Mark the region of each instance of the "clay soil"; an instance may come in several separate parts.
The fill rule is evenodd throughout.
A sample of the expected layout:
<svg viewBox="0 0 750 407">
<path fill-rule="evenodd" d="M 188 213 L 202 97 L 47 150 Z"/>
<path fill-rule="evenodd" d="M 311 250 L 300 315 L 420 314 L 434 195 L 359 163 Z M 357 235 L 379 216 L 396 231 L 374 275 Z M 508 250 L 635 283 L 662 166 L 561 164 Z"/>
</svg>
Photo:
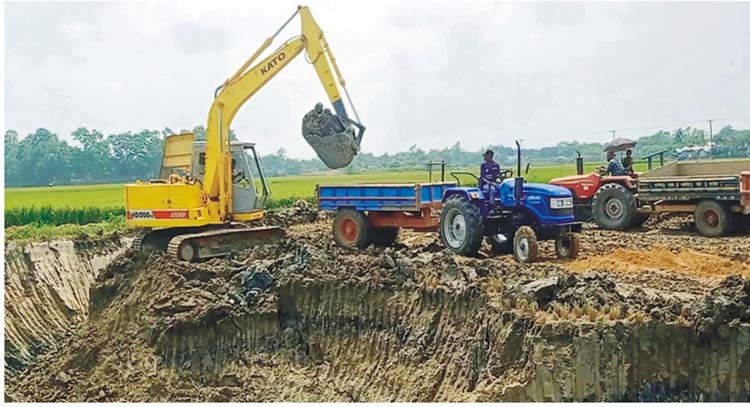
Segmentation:
<svg viewBox="0 0 750 407">
<path fill-rule="evenodd" d="M 437 235 L 402 231 L 395 247 L 346 250 L 332 244 L 330 217 L 306 206 L 271 215 L 270 223 L 285 225 L 289 236 L 278 245 L 260 246 L 225 258 L 194 264 L 173 261 L 156 253 L 144 259 L 127 252 L 98 274 L 90 289 L 88 318 L 55 346 L 9 376 L 6 368 L 6 399 L 18 401 L 446 401 L 618 399 L 625 400 L 692 400 L 707 397 L 679 384 L 681 379 L 667 380 L 673 390 L 658 390 L 642 380 L 628 379 L 628 385 L 607 395 L 582 385 L 550 391 L 533 384 L 565 363 L 567 352 L 574 352 L 574 338 L 598 326 L 625 332 L 635 326 L 678 326 L 701 343 L 721 335 L 722 327 L 750 324 L 750 234 L 709 240 L 696 234 L 687 218 L 654 219 L 638 230 L 624 232 L 604 231 L 587 224 L 582 235 L 581 257 L 573 262 L 555 259 L 551 242 L 541 243 L 542 261 L 528 265 L 518 264 L 511 255 L 491 256 L 487 245 L 477 259 L 455 256 L 442 248 Z M 582 359 L 567 355 L 572 361 L 566 372 L 584 382 L 586 376 L 575 368 Z M 745 397 L 735 384 L 728 395 L 716 393 L 714 399 Z M 546 360 L 541 349 L 555 349 L 568 346 Z M 739 367 L 749 377 L 747 363 Z"/>
</svg>

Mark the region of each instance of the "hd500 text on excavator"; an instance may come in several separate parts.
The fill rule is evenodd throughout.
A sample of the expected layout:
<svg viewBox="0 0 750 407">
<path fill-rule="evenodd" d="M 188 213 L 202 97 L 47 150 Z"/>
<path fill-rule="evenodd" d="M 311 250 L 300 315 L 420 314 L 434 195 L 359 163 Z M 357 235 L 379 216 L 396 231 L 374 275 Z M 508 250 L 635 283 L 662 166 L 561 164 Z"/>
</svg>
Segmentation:
<svg viewBox="0 0 750 407">
<path fill-rule="evenodd" d="M 216 89 L 208 117 L 205 142 L 194 140 L 194 133 L 184 133 L 166 137 L 159 179 L 126 185 L 126 202 L 127 226 L 141 231 L 133 246 L 141 253 L 159 249 L 180 260 L 192 261 L 225 255 L 256 244 L 277 241 L 286 234 L 282 229 L 275 227 L 249 227 L 249 223 L 262 219 L 269 191 L 260 160 L 253 143 L 231 142 L 229 128 L 236 114 L 245 102 L 304 50 L 309 63 L 313 65 L 336 113 L 323 112 L 320 104 L 304 117 L 302 135 L 329 168 L 340 168 L 348 165 L 358 152 L 365 128 L 359 120 L 334 57 L 323 34 L 307 7 L 301 5 L 290 18 L 230 77 Z M 270 46 L 274 39 L 299 13 L 303 33 L 290 39 L 264 59 L 254 65 L 255 60 Z M 357 120 L 349 118 L 339 91 L 339 84 L 344 91 Z"/>
</svg>

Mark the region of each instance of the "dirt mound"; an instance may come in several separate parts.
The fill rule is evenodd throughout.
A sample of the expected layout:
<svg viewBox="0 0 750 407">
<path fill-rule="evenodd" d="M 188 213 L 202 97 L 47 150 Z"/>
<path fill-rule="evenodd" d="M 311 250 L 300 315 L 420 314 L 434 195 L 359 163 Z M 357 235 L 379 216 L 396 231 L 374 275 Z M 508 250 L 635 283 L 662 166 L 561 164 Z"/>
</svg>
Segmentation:
<svg viewBox="0 0 750 407">
<path fill-rule="evenodd" d="M 704 337 L 708 337 L 712 334 L 717 334 L 723 328 L 737 326 L 741 323 L 750 323 L 750 277 L 729 276 L 721 282 L 719 286 L 693 305 L 691 309 L 691 315 L 696 331 Z"/>
<path fill-rule="evenodd" d="M 313 223 L 319 220 L 327 219 L 329 212 L 320 211 L 312 204 L 303 200 L 296 200 L 291 207 L 274 209 L 266 211 L 266 214 L 261 224 L 268 226 L 275 226 L 286 227 L 296 225 Z"/>
<path fill-rule="evenodd" d="M 642 226 L 649 228 L 674 229 L 677 230 L 694 231 L 695 229 L 694 223 L 692 215 L 669 213 L 657 213 L 651 215 Z"/>
<path fill-rule="evenodd" d="M 659 271 L 668 271 L 710 278 L 722 278 L 731 274 L 750 274 L 750 264 L 730 260 L 716 255 L 703 253 L 687 248 L 674 250 L 661 246 L 657 246 L 648 250 L 618 249 L 607 255 L 586 258 L 569 263 L 567 267 L 573 271 L 583 271 L 595 269 L 627 273 L 635 273 Z"/>
</svg>

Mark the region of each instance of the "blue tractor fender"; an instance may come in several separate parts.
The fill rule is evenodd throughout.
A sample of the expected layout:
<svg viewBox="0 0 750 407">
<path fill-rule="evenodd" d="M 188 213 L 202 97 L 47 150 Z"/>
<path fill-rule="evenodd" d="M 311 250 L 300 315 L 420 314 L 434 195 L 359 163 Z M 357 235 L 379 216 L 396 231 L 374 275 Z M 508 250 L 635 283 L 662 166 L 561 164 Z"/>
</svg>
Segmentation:
<svg viewBox="0 0 750 407">
<path fill-rule="evenodd" d="M 484 199 L 484 195 L 480 189 L 476 187 L 451 187 L 445 189 L 442 199 L 443 204 L 452 196 L 456 195 L 460 195 L 464 196 L 467 200 L 472 201 L 481 201 Z"/>
</svg>

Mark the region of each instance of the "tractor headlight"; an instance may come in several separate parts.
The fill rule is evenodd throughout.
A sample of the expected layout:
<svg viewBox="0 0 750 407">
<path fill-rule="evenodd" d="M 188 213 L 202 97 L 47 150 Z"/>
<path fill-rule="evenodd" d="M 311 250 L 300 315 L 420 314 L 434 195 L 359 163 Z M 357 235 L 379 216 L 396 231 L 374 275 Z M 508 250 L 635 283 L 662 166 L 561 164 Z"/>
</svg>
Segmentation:
<svg viewBox="0 0 750 407">
<path fill-rule="evenodd" d="M 550 205 L 551 209 L 564 209 L 573 208 L 573 201 L 572 197 L 567 197 L 569 198 L 551 198 L 550 201 Z"/>
</svg>

